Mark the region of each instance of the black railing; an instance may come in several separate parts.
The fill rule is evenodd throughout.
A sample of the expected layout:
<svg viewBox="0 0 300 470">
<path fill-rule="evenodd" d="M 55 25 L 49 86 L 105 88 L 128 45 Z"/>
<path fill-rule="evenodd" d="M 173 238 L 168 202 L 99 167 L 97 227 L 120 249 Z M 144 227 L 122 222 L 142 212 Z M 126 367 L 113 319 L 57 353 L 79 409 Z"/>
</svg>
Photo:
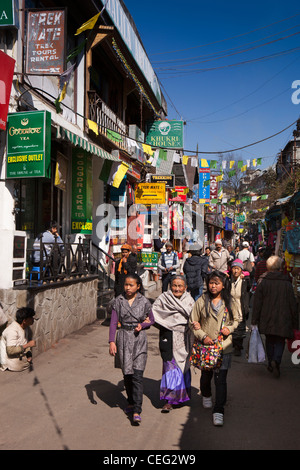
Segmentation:
<svg viewBox="0 0 300 470">
<path fill-rule="evenodd" d="M 72 243 L 69 236 L 66 243 L 58 243 L 56 239 L 54 243 L 43 243 L 41 238 L 38 250 L 31 249 L 27 249 L 28 259 L 27 284 L 34 285 L 39 285 L 53 282 L 57 282 L 94 275 L 99 273 L 99 268 L 103 268 L 100 264 L 100 260 L 95 259 L 91 252 L 91 244 L 89 240 L 79 238 L 79 243 Z"/>
</svg>

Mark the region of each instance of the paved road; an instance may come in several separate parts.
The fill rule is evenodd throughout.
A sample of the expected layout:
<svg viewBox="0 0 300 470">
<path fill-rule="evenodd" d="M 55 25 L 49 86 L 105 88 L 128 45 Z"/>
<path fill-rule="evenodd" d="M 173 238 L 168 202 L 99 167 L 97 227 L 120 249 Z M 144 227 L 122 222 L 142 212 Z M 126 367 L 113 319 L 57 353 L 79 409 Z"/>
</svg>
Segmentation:
<svg viewBox="0 0 300 470">
<path fill-rule="evenodd" d="M 152 327 L 149 332 L 149 353 L 144 382 L 143 422 L 139 427 L 133 426 L 122 410 L 126 403 L 121 372 L 113 367 L 113 360 L 108 354 L 108 326 L 99 320 L 60 341 L 54 347 L 35 358 L 33 370 L 20 373 L 0 372 L 0 395 L 1 422 L 0 450 L 63 450 L 156 450 L 160 451 L 227 449 L 300 449 L 300 407 L 299 403 L 300 389 L 300 366 L 292 365 L 289 352 L 285 352 L 281 378 L 276 380 L 266 370 L 265 365 L 252 365 L 247 363 L 244 357 L 234 358 L 228 377 L 228 402 L 226 409 L 224 426 L 220 428 L 213 427 L 210 410 L 203 410 L 198 392 L 199 374 L 192 373 L 192 399 L 190 404 L 165 415 L 160 413 L 159 388 L 161 373 L 161 361 L 158 349 L 158 331 Z"/>
</svg>

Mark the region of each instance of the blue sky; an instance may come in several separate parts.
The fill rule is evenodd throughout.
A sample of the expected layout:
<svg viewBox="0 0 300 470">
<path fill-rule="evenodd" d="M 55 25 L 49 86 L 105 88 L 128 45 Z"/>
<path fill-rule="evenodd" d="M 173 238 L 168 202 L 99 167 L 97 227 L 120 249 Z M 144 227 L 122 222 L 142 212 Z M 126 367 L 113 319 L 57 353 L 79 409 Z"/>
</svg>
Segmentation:
<svg viewBox="0 0 300 470">
<path fill-rule="evenodd" d="M 247 2 L 235 1 L 222 1 L 208 2 L 193 0 L 188 2 L 173 0 L 142 2 L 135 0 L 124 0 L 134 20 L 149 58 L 163 86 L 162 90 L 168 103 L 168 119 L 182 119 L 186 121 L 184 140 L 185 150 L 196 150 L 198 144 L 199 152 L 204 152 L 203 158 L 215 159 L 217 155 L 211 155 L 205 152 L 224 152 L 256 142 L 281 131 L 300 117 L 300 106 L 292 103 L 292 83 L 300 78 L 300 3 L 294 0 L 276 2 L 267 0 Z M 276 156 L 292 137 L 293 126 L 284 132 L 262 143 L 234 152 L 236 158 L 245 160 L 262 157 L 262 170 L 276 162 Z M 202 70 L 208 68 L 214 69 L 209 71 Z"/>
</svg>

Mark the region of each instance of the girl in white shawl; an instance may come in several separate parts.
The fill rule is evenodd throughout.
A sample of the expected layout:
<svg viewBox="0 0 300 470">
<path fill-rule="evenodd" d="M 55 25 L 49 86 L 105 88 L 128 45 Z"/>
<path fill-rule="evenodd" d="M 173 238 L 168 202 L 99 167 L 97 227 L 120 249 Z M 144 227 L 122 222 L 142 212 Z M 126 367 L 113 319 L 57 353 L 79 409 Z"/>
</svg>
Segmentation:
<svg viewBox="0 0 300 470">
<path fill-rule="evenodd" d="M 190 362 L 189 362 L 191 347 L 191 338 L 188 324 L 190 315 L 194 305 L 194 301 L 190 294 L 186 291 L 186 282 L 184 276 L 174 276 L 171 282 L 170 290 L 161 294 L 153 304 L 153 313 L 156 324 L 160 331 L 160 337 L 159 344 L 161 356 L 163 360 L 163 370 L 160 388 L 160 399 L 166 401 L 161 412 L 168 412 L 172 409 L 174 405 L 178 405 L 190 399 L 191 383 Z"/>
</svg>

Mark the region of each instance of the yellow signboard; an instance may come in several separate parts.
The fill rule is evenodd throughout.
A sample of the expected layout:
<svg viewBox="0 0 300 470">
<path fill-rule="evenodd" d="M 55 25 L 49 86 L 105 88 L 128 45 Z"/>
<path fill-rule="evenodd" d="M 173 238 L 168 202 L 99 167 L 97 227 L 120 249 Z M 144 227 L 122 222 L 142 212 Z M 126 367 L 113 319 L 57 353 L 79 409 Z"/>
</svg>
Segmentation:
<svg viewBox="0 0 300 470">
<path fill-rule="evenodd" d="M 153 204 L 166 204 L 166 194 L 165 183 L 140 183 L 135 186 L 135 203 L 138 204 L 150 205 Z"/>
</svg>

